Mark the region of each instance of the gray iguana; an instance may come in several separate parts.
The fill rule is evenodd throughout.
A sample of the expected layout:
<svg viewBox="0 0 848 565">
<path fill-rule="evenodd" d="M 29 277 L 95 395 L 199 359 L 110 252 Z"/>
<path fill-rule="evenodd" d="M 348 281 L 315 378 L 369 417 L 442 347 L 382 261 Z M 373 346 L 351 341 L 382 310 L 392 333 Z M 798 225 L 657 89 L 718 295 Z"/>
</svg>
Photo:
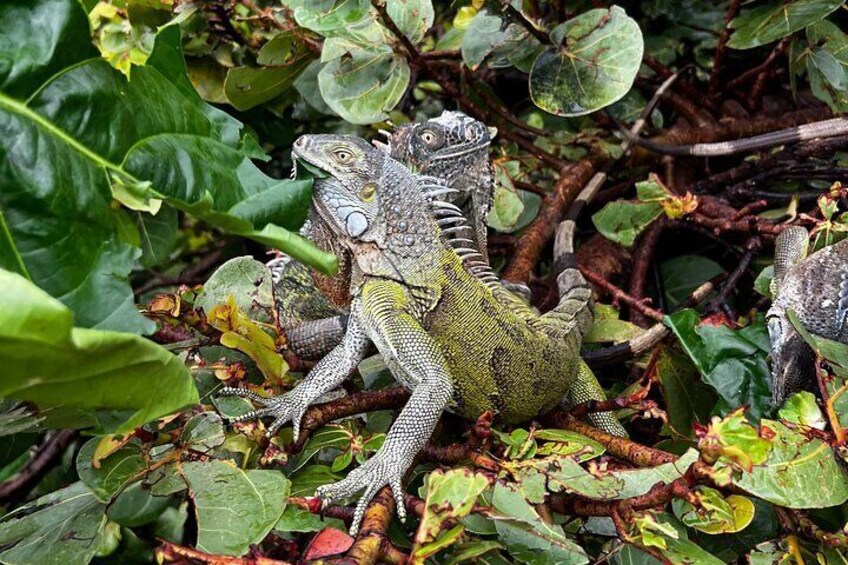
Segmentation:
<svg viewBox="0 0 848 565">
<path fill-rule="evenodd" d="M 792 309 L 803 326 L 810 332 L 848 345 L 848 240 L 843 240 L 808 256 L 809 238 L 806 228 L 795 226 L 786 229 L 777 237 L 772 286 L 774 297 L 773 304 L 765 316 L 772 348 L 773 400 L 778 407 L 791 394 L 808 387 L 812 383 L 815 372 L 815 353 L 795 329 L 787 315 L 787 310 Z"/>
<path fill-rule="evenodd" d="M 268 429 L 270 434 L 292 421 L 297 439 L 301 420 L 309 405 L 347 379 L 373 342 L 395 378 L 413 394 L 390 430 L 383 446 L 373 457 L 338 483 L 320 487 L 315 494 L 325 501 L 338 500 L 364 490 L 355 510 L 351 532 L 357 531 L 367 503 L 383 485 L 390 486 L 397 501 L 399 516 L 404 517 L 401 481 L 420 449 L 426 444 L 444 408 L 471 419 L 490 409 L 506 424 L 536 418 L 562 401 L 568 405 L 605 398 L 602 388 L 580 357 L 581 339 L 591 324 L 590 289 L 576 268 L 566 268 L 557 278 L 561 299 L 556 308 L 540 316 L 496 281 L 485 282 L 467 270 L 468 252 L 446 244 L 437 218 L 463 218 L 452 205 L 433 198 L 443 190 L 429 178 L 415 175 L 399 163 L 358 137 L 337 135 L 302 135 L 293 146 L 294 159 L 330 175 L 314 181 L 313 206 L 317 214 L 352 258 L 350 315 L 344 338 L 293 390 L 275 398 L 265 398 L 244 389 L 226 388 L 220 393 L 248 397 L 262 407 L 233 420 L 239 421 L 267 416 L 275 418 Z M 626 437 L 626 432 L 610 413 L 590 414 L 591 422 L 611 433 Z"/>
</svg>

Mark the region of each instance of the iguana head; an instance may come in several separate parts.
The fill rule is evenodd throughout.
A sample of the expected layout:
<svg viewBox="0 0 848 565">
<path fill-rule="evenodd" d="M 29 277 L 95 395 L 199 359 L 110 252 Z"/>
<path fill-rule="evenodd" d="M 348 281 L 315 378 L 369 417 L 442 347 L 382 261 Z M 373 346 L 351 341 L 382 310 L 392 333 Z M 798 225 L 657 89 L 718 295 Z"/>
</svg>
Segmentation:
<svg viewBox="0 0 848 565">
<path fill-rule="evenodd" d="M 294 142 L 292 153 L 296 166 L 306 166 L 317 175 L 313 188 L 313 207 L 324 224 L 332 233 L 336 241 L 352 253 L 361 271 L 367 274 L 407 279 L 412 270 L 404 262 L 427 264 L 427 259 L 439 244 L 439 229 L 430 211 L 432 196 L 422 189 L 426 182 L 378 148 L 354 135 L 303 135 Z M 450 189 L 434 186 L 437 192 Z"/>
<path fill-rule="evenodd" d="M 481 187 L 487 187 L 492 177 L 488 151 L 496 129 L 488 127 L 483 123 L 457 111 L 445 111 L 438 117 L 426 121 L 396 127 L 389 139 L 388 150 L 393 158 L 403 162 L 418 172 L 441 179 L 447 185 L 460 190 L 459 197 Z"/>
</svg>

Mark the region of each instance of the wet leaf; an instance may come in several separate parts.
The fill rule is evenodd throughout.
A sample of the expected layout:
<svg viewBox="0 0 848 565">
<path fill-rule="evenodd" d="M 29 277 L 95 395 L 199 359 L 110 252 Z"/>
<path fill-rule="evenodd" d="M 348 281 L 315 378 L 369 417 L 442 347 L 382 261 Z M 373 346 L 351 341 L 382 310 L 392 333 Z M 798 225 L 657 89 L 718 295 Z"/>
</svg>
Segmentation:
<svg viewBox="0 0 848 565">
<path fill-rule="evenodd" d="M 562 116 L 577 116 L 587 114 L 609 105 L 620 99 L 630 90 L 642 60 L 643 44 L 642 35 L 638 25 L 619 6 L 612 6 L 609 10 L 601 9 L 591 10 L 571 19 L 552 30 L 550 36 L 556 47 L 548 48 L 537 57 L 530 72 L 530 93 L 534 103 L 543 110 Z"/>
<path fill-rule="evenodd" d="M 96 437 L 85 443 L 77 456 L 76 469 L 81 481 L 103 502 L 108 502 L 130 482 L 140 478 L 147 465 L 140 446 L 139 442 L 130 442 L 94 464 L 95 452 L 101 439 Z"/>
<path fill-rule="evenodd" d="M 197 548 L 208 553 L 225 555 L 240 556 L 247 552 L 251 544 L 260 543 L 282 516 L 291 482 L 279 471 L 257 470 L 244 471 L 227 462 L 216 460 L 203 462 L 190 462 L 182 464 L 182 472 L 190 488 L 190 495 L 194 503 L 198 527 Z"/>
<path fill-rule="evenodd" d="M 827 422 L 818 406 L 815 396 L 811 392 L 803 391 L 789 397 L 779 411 L 780 418 L 788 422 L 810 427 L 824 431 Z"/>
<path fill-rule="evenodd" d="M 507 547 L 510 553 L 517 561 L 530 565 L 542 565 L 546 564 L 567 565 L 588 563 L 588 557 L 582 548 L 566 537 L 561 526 L 545 522 L 528 502 L 519 488 L 515 485 L 498 482 L 495 486 L 492 498 L 492 503 L 498 515 L 495 524 L 500 539 Z"/>
<path fill-rule="evenodd" d="M 105 505 L 79 481 L 69 486 L 46 495 L 7 514 L 0 519 L 0 562 L 18 565 L 65 565 L 71 563 L 88 563 L 100 549 L 106 535 Z"/>
<path fill-rule="evenodd" d="M 127 420 L 114 422 L 115 432 L 124 432 L 198 402 L 198 394 L 191 377 L 180 359 L 157 344 L 132 334 L 77 328 L 72 327 L 73 315 L 69 309 L 20 276 L 0 269 L 0 285 L 5 290 L 0 295 L 0 353 L 4 360 L 4 377 L 0 382 L 0 396 L 29 400 L 44 408 L 55 406 L 65 406 L 83 409 L 109 409 L 133 411 Z"/>
<path fill-rule="evenodd" d="M 192 417 L 185 425 L 180 435 L 180 444 L 185 447 L 197 452 L 204 453 L 208 452 L 224 443 L 225 439 L 225 432 L 223 422 L 221 416 L 214 412 L 203 412 Z"/>
<path fill-rule="evenodd" d="M 426 483 L 427 493 L 424 512 L 414 539 L 414 545 L 412 551 L 413 559 L 422 562 L 437 551 L 443 549 L 445 544 L 435 544 L 440 533 L 447 525 L 469 514 L 479 495 L 489 486 L 490 482 L 486 476 L 472 472 L 465 467 L 445 472 L 438 470 L 432 472 L 427 476 Z M 449 538 L 453 541 L 465 529 L 459 526 L 459 531 Z"/>
<path fill-rule="evenodd" d="M 748 406 L 746 414 L 750 420 L 756 421 L 772 410 L 770 382 L 771 375 L 767 362 L 767 358 L 770 348 L 767 332 L 761 318 L 757 318 L 750 326 L 737 330 L 724 326 L 714 326 L 703 323 L 695 310 L 685 309 L 665 317 L 665 322 L 677 336 L 682 346 L 701 374 L 703 382 L 711 386 L 721 398 L 715 410 L 721 414 L 728 414 L 737 407 Z"/>
<path fill-rule="evenodd" d="M 814 22 L 824 19 L 827 15 L 836 10 L 843 4 L 842 0 L 772 0 L 752 7 L 745 7 L 730 25 L 734 30 L 727 45 L 734 49 L 747 49 L 770 43 L 787 36 Z"/>
<path fill-rule="evenodd" d="M 342 554 L 348 551 L 352 545 L 354 540 L 348 533 L 340 529 L 332 528 L 327 527 L 314 536 L 303 555 L 303 560 L 315 560 L 330 556 Z"/>
</svg>

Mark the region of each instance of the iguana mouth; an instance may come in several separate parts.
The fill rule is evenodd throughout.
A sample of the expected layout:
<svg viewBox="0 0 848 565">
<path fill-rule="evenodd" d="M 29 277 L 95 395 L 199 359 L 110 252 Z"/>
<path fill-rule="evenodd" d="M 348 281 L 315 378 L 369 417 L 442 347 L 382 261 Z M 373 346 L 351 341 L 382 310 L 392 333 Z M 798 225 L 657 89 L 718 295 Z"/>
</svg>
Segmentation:
<svg viewBox="0 0 848 565">
<path fill-rule="evenodd" d="M 294 153 L 294 150 L 292 153 L 292 170 L 290 175 L 292 179 L 304 179 L 308 178 L 315 179 L 321 179 L 331 177 L 330 173 L 305 159 L 305 158 Z"/>
</svg>

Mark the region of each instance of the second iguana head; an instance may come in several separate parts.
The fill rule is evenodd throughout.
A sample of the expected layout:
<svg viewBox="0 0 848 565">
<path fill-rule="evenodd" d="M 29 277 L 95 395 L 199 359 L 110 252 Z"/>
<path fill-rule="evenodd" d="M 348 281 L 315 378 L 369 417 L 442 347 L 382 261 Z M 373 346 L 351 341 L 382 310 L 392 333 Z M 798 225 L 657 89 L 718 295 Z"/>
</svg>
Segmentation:
<svg viewBox="0 0 848 565">
<path fill-rule="evenodd" d="M 468 193 L 482 186 L 488 188 L 492 175 L 488 152 L 496 129 L 457 111 L 445 111 L 439 116 L 426 121 L 397 126 L 390 136 L 387 148 L 392 157 L 407 164 L 412 169 L 440 179 L 447 185 L 460 190 L 457 199 L 464 199 Z"/>
</svg>

